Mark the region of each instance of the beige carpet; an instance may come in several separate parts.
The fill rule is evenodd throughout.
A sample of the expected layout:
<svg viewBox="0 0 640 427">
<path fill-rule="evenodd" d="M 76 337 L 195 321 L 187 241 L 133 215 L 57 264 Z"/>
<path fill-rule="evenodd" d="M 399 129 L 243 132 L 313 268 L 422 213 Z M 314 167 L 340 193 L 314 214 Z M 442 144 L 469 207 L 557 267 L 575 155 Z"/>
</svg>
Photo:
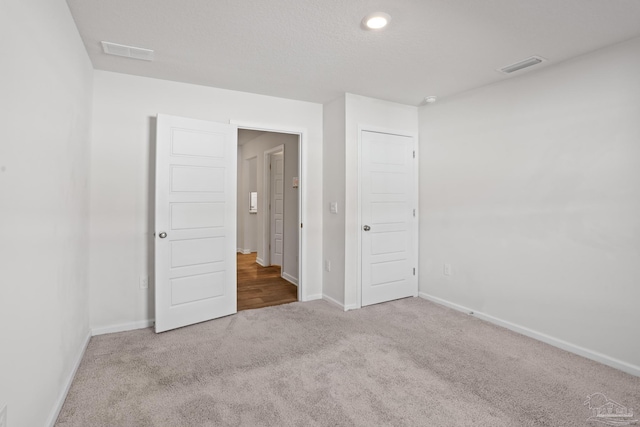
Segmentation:
<svg viewBox="0 0 640 427">
<path fill-rule="evenodd" d="M 640 410 L 640 379 L 468 316 L 415 297 L 344 313 L 323 301 L 296 303 L 251 311 L 158 335 L 150 329 L 93 337 L 56 425 L 63 426 L 389 426 L 597 426 L 587 420 L 591 412 L 583 405 L 588 395 L 599 392 L 624 405 Z"/>
</svg>

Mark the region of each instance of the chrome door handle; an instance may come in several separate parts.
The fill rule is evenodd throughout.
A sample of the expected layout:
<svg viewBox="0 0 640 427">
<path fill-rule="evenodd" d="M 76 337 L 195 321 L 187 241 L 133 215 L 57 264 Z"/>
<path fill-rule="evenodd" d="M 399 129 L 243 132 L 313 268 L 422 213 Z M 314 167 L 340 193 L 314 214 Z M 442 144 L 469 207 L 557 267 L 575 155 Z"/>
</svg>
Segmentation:
<svg viewBox="0 0 640 427">
<path fill-rule="evenodd" d="M 369 231 L 371 229 L 369 225 L 364 225 L 363 230 L 365 231 Z"/>
<path fill-rule="evenodd" d="M 165 232 L 161 232 L 160 234 L 159 232 L 159 237 L 163 239 L 167 237 L 167 233 Z"/>
</svg>

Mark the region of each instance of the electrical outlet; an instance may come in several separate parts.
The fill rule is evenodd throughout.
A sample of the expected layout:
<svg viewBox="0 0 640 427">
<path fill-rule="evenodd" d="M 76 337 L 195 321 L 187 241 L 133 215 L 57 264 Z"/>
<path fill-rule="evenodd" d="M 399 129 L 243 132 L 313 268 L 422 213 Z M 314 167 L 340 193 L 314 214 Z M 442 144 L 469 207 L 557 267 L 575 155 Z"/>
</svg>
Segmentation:
<svg viewBox="0 0 640 427">
<path fill-rule="evenodd" d="M 148 289 L 148 276 L 140 276 L 139 281 L 140 289 Z"/>
<path fill-rule="evenodd" d="M 0 427 L 7 427 L 7 406 L 5 405 L 0 411 Z"/>
<path fill-rule="evenodd" d="M 444 263 L 443 266 L 443 274 L 446 276 L 452 276 L 452 268 L 451 264 L 447 263 Z"/>
<path fill-rule="evenodd" d="M 332 271 L 331 270 L 331 261 L 327 259 L 326 261 L 325 259 L 325 270 L 328 272 Z"/>
</svg>

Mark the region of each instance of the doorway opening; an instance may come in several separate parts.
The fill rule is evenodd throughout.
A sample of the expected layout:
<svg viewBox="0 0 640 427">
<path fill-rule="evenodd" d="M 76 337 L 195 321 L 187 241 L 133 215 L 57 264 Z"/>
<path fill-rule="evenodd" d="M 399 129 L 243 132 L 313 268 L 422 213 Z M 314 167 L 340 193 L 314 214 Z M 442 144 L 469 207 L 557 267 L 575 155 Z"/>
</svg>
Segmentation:
<svg viewBox="0 0 640 427">
<path fill-rule="evenodd" d="M 238 128 L 237 225 L 237 311 L 283 304 L 298 301 L 300 293 L 300 224 L 301 200 L 298 183 L 300 175 L 300 135 L 251 129 Z"/>
</svg>

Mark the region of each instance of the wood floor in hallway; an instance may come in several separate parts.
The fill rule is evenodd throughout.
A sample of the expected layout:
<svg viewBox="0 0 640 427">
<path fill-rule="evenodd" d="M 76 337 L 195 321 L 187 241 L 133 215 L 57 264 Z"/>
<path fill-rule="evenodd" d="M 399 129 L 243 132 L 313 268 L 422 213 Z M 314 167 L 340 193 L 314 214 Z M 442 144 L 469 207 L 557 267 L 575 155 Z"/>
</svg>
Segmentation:
<svg viewBox="0 0 640 427">
<path fill-rule="evenodd" d="M 256 253 L 244 255 L 237 253 L 237 310 L 239 311 L 278 305 L 297 301 L 297 287 L 281 277 L 281 268 L 277 266 L 263 267 L 256 263 Z"/>
</svg>

